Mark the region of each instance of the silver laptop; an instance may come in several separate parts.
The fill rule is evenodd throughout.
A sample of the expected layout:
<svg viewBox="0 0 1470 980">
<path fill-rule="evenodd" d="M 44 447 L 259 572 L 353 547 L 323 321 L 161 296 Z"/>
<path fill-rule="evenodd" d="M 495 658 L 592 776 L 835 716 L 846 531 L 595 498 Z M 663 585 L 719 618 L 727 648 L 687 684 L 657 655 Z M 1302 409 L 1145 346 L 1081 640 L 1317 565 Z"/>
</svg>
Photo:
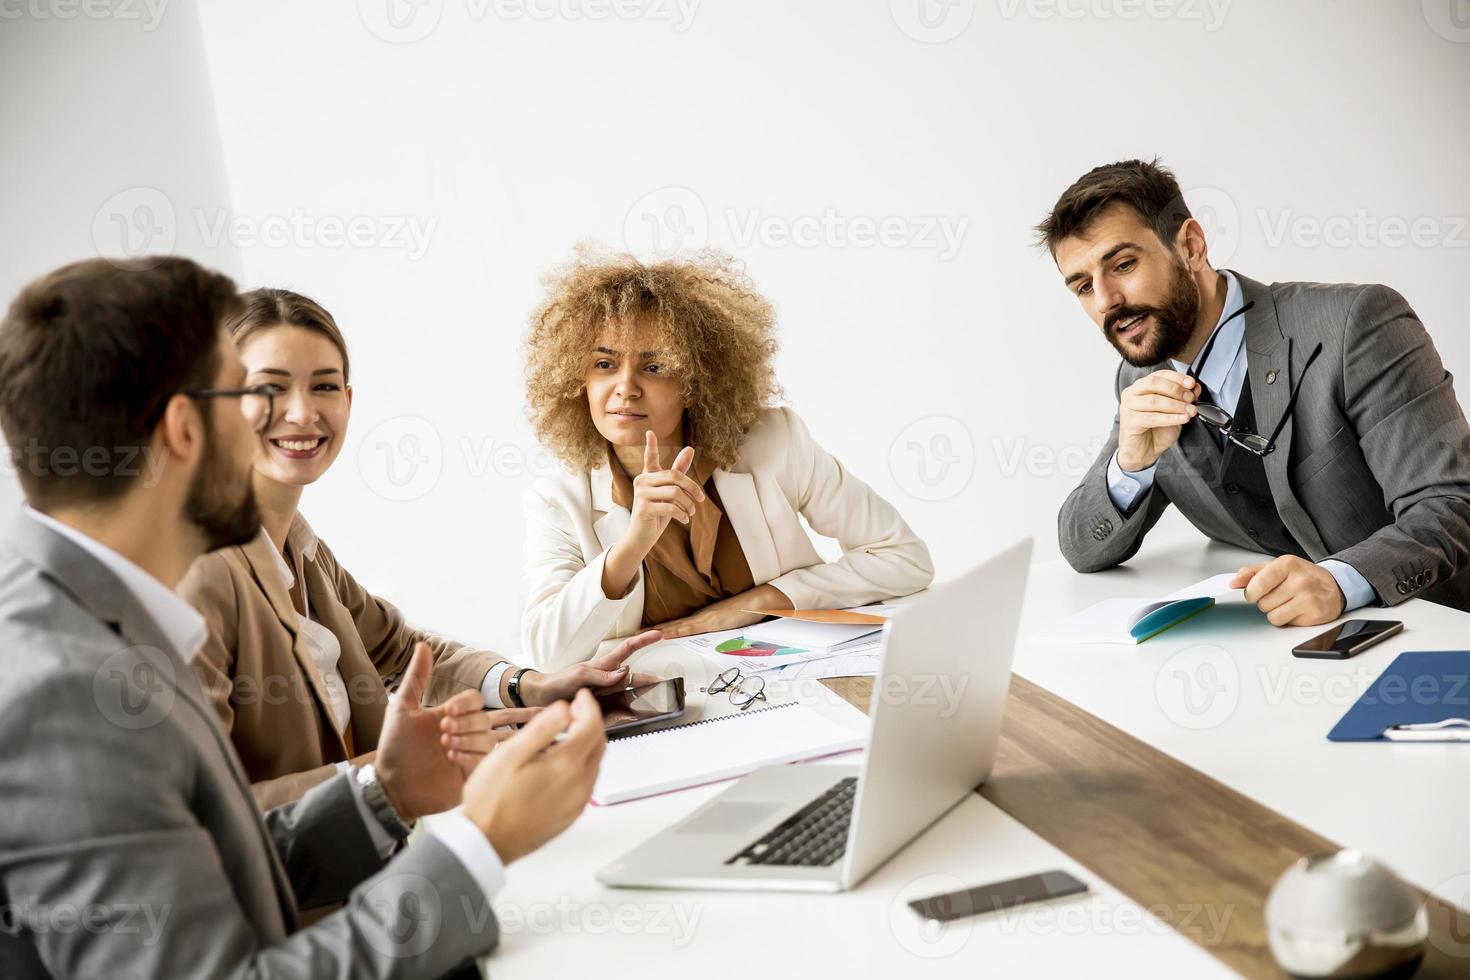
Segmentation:
<svg viewBox="0 0 1470 980">
<path fill-rule="evenodd" d="M 965 575 L 898 607 L 884 628 L 880 675 L 870 709 L 872 728 L 863 765 L 773 765 L 748 774 L 710 802 L 600 870 L 596 879 L 614 887 L 762 890 L 843 891 L 858 884 L 987 779 L 994 763 L 1032 547 L 1029 537 Z"/>
</svg>

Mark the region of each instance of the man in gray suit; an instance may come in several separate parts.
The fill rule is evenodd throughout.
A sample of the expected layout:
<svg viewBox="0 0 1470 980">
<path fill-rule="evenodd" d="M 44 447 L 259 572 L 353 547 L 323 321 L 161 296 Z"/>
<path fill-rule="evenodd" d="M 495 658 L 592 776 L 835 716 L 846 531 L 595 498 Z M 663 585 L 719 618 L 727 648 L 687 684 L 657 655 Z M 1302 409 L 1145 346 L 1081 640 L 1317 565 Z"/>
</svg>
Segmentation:
<svg viewBox="0 0 1470 980">
<path fill-rule="evenodd" d="M 429 649 L 421 645 L 389 710 L 375 764 L 347 770 L 298 801 L 260 816 L 241 766 L 188 662 L 203 640 L 204 621 L 171 590 L 199 554 L 253 537 L 259 527 L 249 476 L 256 426 L 268 423 L 272 400 L 263 389 L 242 390 L 244 367 L 219 323 L 238 300 L 232 282 L 183 259 L 82 263 L 56 271 L 23 290 L 0 326 L 0 419 L 27 501 L 0 547 L 0 977 L 436 977 L 455 970 L 496 943 L 496 922 L 488 903 L 510 863 L 561 832 L 586 805 L 605 744 L 599 710 L 588 693 L 545 710 L 487 756 L 504 713 L 483 713 L 480 693 L 468 690 L 435 709 L 419 703 L 432 666 Z M 390 859 L 415 817 L 463 803 L 463 810 Z M 344 906 L 303 929 L 298 911 L 346 902 Z"/>
<path fill-rule="evenodd" d="M 1202 227 L 1190 215 L 1172 173 L 1157 164 L 1135 160 L 1097 167 L 1067 189 L 1037 230 L 1072 293 L 1123 359 L 1114 382 L 1119 405 L 1109 442 L 1060 511 L 1058 536 L 1068 562 L 1085 573 L 1127 562 L 1170 503 L 1212 539 L 1276 556 L 1240 570 L 1233 583 L 1277 625 L 1319 625 L 1366 604 L 1395 604 L 1415 595 L 1470 609 L 1470 429 L 1432 341 L 1402 296 L 1383 285 L 1264 283 L 1211 267 Z"/>
</svg>

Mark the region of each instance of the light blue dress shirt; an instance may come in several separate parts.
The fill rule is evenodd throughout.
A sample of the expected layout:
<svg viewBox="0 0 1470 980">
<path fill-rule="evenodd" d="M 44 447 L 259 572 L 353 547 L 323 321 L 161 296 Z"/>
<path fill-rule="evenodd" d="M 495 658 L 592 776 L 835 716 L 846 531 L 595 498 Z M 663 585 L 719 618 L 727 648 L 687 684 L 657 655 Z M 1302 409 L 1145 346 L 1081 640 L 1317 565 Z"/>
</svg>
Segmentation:
<svg viewBox="0 0 1470 980">
<path fill-rule="evenodd" d="M 1245 344 L 1245 321 L 1248 313 L 1217 326 L 1218 334 L 1208 363 L 1197 377 L 1214 404 L 1234 414 L 1247 378 L 1247 356 Z M 1153 487 L 1156 465 L 1137 472 L 1122 471 L 1116 450 L 1107 469 L 1108 492 L 1113 504 L 1125 514 Z M 1326 559 L 1318 564 L 1332 574 L 1345 598 L 1345 612 L 1375 603 L 1378 595 L 1360 573 L 1348 563 L 1335 559 Z M 1227 295 L 1221 314 L 1221 321 L 1243 305 L 1243 295 L 1237 278 L 1230 271 L 1222 271 L 1227 283 Z M 1170 359 L 1171 368 L 1181 373 L 1189 373 L 1192 365 Z"/>
</svg>

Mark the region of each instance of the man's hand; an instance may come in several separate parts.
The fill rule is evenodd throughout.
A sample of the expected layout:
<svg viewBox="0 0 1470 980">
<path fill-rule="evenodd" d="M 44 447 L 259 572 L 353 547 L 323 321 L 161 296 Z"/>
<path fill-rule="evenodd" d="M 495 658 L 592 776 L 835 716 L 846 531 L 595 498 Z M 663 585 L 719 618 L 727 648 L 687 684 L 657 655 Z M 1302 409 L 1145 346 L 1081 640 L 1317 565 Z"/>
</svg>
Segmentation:
<svg viewBox="0 0 1470 980">
<path fill-rule="evenodd" d="M 478 764 L 464 786 L 463 811 L 481 830 L 506 865 L 542 846 L 569 826 L 581 814 L 591 794 L 606 744 L 602 716 L 592 695 L 585 689 L 578 692 L 570 705 L 560 701 L 541 711 L 537 717 Z M 567 737 L 555 741 L 564 730 Z"/>
<path fill-rule="evenodd" d="M 406 821 L 451 808 L 460 801 L 465 778 L 480 758 L 510 733 L 494 731 L 498 727 L 530 721 L 540 710 L 536 708 L 484 712 L 481 693 L 466 689 L 437 707 L 426 708 L 421 705 L 433 667 L 433 654 L 427 643 L 419 642 L 399 688 L 390 700 L 374 763 L 384 789 L 400 817 Z"/>
<path fill-rule="evenodd" d="M 1286 555 L 1273 560 L 1241 568 L 1230 584 L 1230 588 L 1245 588 L 1245 598 L 1267 614 L 1268 621 L 1275 626 L 1312 626 L 1327 623 L 1342 615 L 1346 603 L 1343 593 L 1331 573 L 1317 564 L 1296 556 Z"/>
<path fill-rule="evenodd" d="M 656 629 L 667 639 L 744 627 L 761 621 L 765 615 L 744 611 L 750 609 L 792 610 L 794 606 L 790 599 L 776 587 L 767 584 L 730 598 L 709 605 L 686 617 L 659 625 Z"/>
<path fill-rule="evenodd" d="M 1136 381 L 1121 393 L 1119 414 L 1118 463 L 1125 472 L 1138 472 L 1155 464 L 1164 451 L 1177 441 L 1184 426 L 1196 413 L 1193 403 L 1198 398 L 1199 384 L 1185 374 L 1170 370 L 1159 370 Z"/>
<path fill-rule="evenodd" d="M 572 699 L 580 689 L 590 689 L 594 696 L 657 681 L 657 677 L 645 674 L 632 674 L 624 664 L 634 653 L 662 639 L 661 631 L 651 630 L 625 640 L 607 654 L 552 674 L 530 671 L 523 675 L 520 684 L 521 699 L 528 705 L 545 706 L 557 701 Z"/>
</svg>

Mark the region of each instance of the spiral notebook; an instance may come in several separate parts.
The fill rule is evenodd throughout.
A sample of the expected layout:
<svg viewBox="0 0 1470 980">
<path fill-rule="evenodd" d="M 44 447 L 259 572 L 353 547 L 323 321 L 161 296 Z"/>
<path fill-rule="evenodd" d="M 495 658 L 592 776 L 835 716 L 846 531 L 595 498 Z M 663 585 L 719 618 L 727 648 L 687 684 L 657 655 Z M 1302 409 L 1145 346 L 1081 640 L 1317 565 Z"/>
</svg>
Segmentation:
<svg viewBox="0 0 1470 980">
<path fill-rule="evenodd" d="M 866 737 L 835 722 L 800 702 L 792 701 L 629 736 L 609 742 L 592 796 L 594 805 L 608 805 L 741 776 L 762 767 L 806 760 L 861 748 Z"/>
</svg>

